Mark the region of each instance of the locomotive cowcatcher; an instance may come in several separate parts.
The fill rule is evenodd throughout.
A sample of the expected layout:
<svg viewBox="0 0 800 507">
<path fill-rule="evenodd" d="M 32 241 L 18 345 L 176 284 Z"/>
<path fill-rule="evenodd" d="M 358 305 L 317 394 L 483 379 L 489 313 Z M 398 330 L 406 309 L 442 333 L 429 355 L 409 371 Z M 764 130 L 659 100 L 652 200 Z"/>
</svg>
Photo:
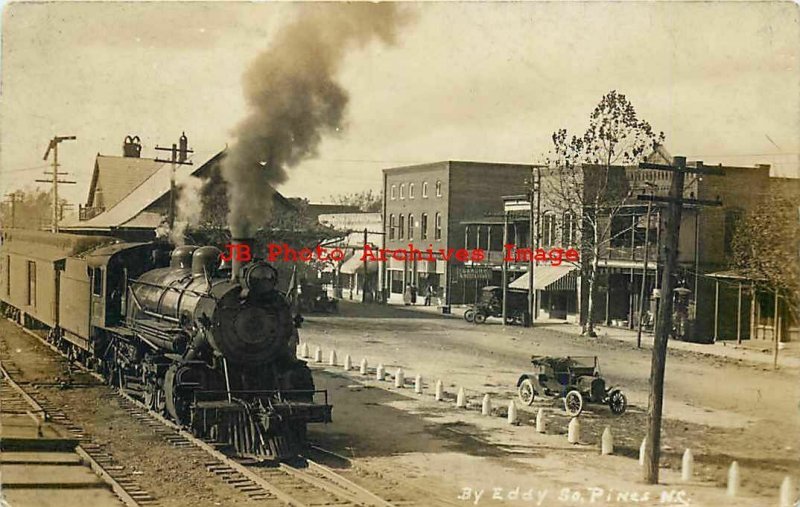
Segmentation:
<svg viewBox="0 0 800 507">
<path fill-rule="evenodd" d="M 331 410 L 326 391 L 316 390 L 309 367 L 296 357 L 297 323 L 284 293 L 278 290 L 277 270 L 264 261 L 232 266 L 220 265 L 220 251 L 214 247 L 181 246 L 173 249 L 166 243 L 125 243 L 109 238 L 13 231 L 4 234 L 4 291 L 0 288 L 5 314 L 28 326 L 49 328 L 48 339 L 75 359 L 97 370 L 112 384 L 205 439 L 215 442 L 232 454 L 266 460 L 286 459 L 298 455 L 306 442 L 306 424 L 331 422 Z"/>
</svg>

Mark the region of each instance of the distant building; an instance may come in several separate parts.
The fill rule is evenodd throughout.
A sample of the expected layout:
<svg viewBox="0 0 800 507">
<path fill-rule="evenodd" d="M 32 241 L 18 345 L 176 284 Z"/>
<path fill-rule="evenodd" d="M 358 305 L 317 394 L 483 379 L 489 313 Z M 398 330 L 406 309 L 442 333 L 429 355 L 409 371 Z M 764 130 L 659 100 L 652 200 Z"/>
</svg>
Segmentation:
<svg viewBox="0 0 800 507">
<path fill-rule="evenodd" d="M 105 234 L 112 233 L 128 240 L 149 240 L 154 238 L 165 225 L 170 209 L 170 194 L 172 174 L 172 164 L 140 157 L 141 147 L 136 139 L 128 136 L 123 147 L 124 156 L 97 155 L 86 205 L 81 207 L 78 220 L 63 221 L 60 227 L 61 231 L 88 234 Z M 175 180 L 178 184 L 190 175 L 206 181 L 202 198 L 209 202 L 219 202 L 227 200 L 220 165 L 225 155 L 224 150 L 205 160 L 197 161 L 192 165 L 175 165 Z M 272 190 L 273 209 L 276 213 L 297 211 L 295 206 L 277 191 Z M 186 160 L 187 154 L 179 151 L 178 158 Z M 223 220 L 225 216 L 216 218 Z"/>
<path fill-rule="evenodd" d="M 487 213 L 498 211 L 498 202 L 503 195 L 517 194 L 524 190 L 526 179 L 530 178 L 532 167 L 527 165 L 479 162 L 445 161 L 427 164 L 384 169 L 383 193 L 384 197 L 383 230 L 385 234 L 385 246 L 389 249 L 407 249 L 410 243 L 422 251 L 430 247 L 435 251 L 465 248 L 465 221 L 486 218 Z M 416 285 L 421 295 L 430 285 L 436 290 L 442 304 L 460 304 L 468 300 L 464 263 L 453 259 L 446 261 L 440 253 L 433 262 L 389 259 L 387 263 L 382 263 L 381 286 L 392 301 L 401 301 L 404 288 L 410 284 Z M 498 247 L 502 236 L 495 236 L 492 240 Z"/>
<path fill-rule="evenodd" d="M 366 244 L 375 249 L 381 248 L 383 239 L 381 234 L 382 220 L 380 213 L 348 212 L 322 214 L 318 217 L 320 224 L 331 227 L 342 234 L 339 238 L 325 242 L 325 248 L 339 248 L 345 251 L 346 257 L 342 262 L 334 264 L 332 268 L 331 279 L 335 297 L 360 300 L 365 286 L 368 294 L 367 301 L 378 297 L 378 278 L 379 264 L 375 262 L 366 262 L 366 280 L 365 277 L 365 263 L 361 260 L 364 249 L 366 232 Z"/>
</svg>

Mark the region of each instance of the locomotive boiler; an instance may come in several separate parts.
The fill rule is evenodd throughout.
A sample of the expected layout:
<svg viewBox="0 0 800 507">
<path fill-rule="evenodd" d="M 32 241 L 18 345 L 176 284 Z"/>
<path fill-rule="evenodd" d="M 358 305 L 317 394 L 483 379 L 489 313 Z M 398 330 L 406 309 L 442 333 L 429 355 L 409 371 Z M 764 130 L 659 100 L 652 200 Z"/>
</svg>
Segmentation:
<svg viewBox="0 0 800 507">
<path fill-rule="evenodd" d="M 75 360 L 99 371 L 111 384 L 232 454 L 263 459 L 282 459 L 297 455 L 305 442 L 307 424 L 330 422 L 332 413 L 325 391 L 316 390 L 309 367 L 296 357 L 297 324 L 286 296 L 278 288 L 277 270 L 264 261 L 234 266 L 220 265 L 220 251 L 214 247 L 181 246 L 173 249 L 166 243 L 128 243 L 107 237 L 15 231 L 3 233 L 3 269 L 9 274 L 0 278 L 0 299 L 5 315 L 29 327 L 49 328 L 48 339 Z"/>
<path fill-rule="evenodd" d="M 231 444 L 238 454 L 281 458 L 295 454 L 304 441 L 307 422 L 330 422 L 330 405 L 314 403 L 314 384 L 309 367 L 296 358 L 297 330 L 288 301 L 277 288 L 277 271 L 266 262 L 252 262 L 233 272 L 219 268 L 221 252 L 216 248 L 183 246 L 173 250 L 169 267 L 151 269 L 129 283 L 126 303 L 127 327 L 149 347 L 127 350 L 124 361 L 136 374 L 143 400 L 155 410 L 164 411 L 178 423 L 191 427 L 196 434 Z"/>
</svg>

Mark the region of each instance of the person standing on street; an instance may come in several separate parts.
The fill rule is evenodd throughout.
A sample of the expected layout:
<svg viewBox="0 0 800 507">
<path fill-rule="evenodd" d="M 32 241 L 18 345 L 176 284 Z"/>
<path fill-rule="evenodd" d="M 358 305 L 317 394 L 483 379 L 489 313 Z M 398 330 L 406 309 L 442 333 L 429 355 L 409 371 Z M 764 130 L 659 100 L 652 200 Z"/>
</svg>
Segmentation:
<svg viewBox="0 0 800 507">
<path fill-rule="evenodd" d="M 411 305 L 415 305 L 416 304 L 417 296 L 417 288 L 416 286 L 412 284 L 410 288 L 411 294 Z"/>
<path fill-rule="evenodd" d="M 404 291 L 403 296 L 403 300 L 405 305 L 407 306 L 411 304 L 412 300 L 411 284 L 407 284 Z"/>
</svg>

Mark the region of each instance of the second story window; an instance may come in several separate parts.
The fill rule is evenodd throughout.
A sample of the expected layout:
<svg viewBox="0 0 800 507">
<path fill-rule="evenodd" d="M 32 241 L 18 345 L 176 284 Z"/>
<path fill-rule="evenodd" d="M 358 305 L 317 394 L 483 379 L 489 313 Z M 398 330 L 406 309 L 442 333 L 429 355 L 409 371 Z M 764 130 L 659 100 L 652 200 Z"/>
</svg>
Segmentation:
<svg viewBox="0 0 800 507">
<path fill-rule="evenodd" d="M 425 212 L 421 215 L 420 230 L 420 238 L 424 240 L 428 238 L 428 216 Z"/>
<path fill-rule="evenodd" d="M 396 199 L 397 189 L 396 185 L 392 185 L 390 191 L 390 196 L 391 200 L 395 200 Z"/>
<path fill-rule="evenodd" d="M 554 213 L 550 212 L 546 212 L 542 217 L 542 243 L 544 247 L 554 246 L 556 239 L 556 218 Z"/>
<path fill-rule="evenodd" d="M 399 215 L 398 234 L 398 239 L 404 239 L 405 229 L 405 216 L 401 214 Z"/>
<path fill-rule="evenodd" d="M 401 184 L 399 188 L 399 199 L 401 200 L 405 199 L 405 184 Z"/>
<path fill-rule="evenodd" d="M 440 240 L 442 237 L 442 218 L 440 213 L 436 213 L 435 218 L 435 237 L 434 235 L 435 240 Z"/>
<path fill-rule="evenodd" d="M 575 246 L 577 235 L 577 226 L 575 214 L 569 211 L 566 211 L 563 216 L 562 227 L 562 241 L 561 246 L 565 248 Z"/>
<path fill-rule="evenodd" d="M 442 197 L 442 182 L 437 180 L 435 187 L 437 197 Z"/>
<path fill-rule="evenodd" d="M 388 233 L 389 239 L 391 240 L 395 238 L 395 229 L 396 225 L 395 220 L 395 216 L 394 214 L 390 214 L 389 218 Z"/>
<path fill-rule="evenodd" d="M 414 225 L 415 227 L 414 219 L 414 215 L 409 213 L 408 218 L 408 238 L 409 240 L 413 240 L 414 236 Z"/>
<path fill-rule="evenodd" d="M 422 198 L 427 198 L 428 196 L 428 184 L 427 182 L 423 182 L 422 185 Z"/>
<path fill-rule="evenodd" d="M 409 199 L 414 199 L 415 193 L 415 187 L 414 183 L 410 183 L 409 186 Z"/>
</svg>

